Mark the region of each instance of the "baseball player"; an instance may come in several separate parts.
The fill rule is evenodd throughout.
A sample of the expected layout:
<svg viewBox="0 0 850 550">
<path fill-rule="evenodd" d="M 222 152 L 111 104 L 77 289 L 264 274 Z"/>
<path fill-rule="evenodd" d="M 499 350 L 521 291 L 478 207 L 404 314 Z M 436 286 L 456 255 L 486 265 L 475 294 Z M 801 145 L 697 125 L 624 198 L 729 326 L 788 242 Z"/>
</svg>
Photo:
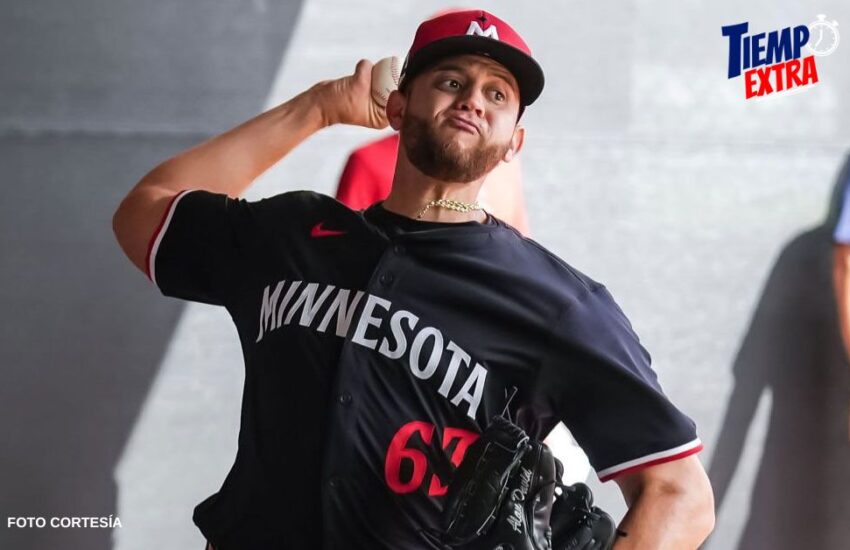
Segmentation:
<svg viewBox="0 0 850 550">
<path fill-rule="evenodd" d="M 840 329 L 843 345 L 848 358 L 850 358 L 850 178 L 844 184 L 841 193 L 841 200 L 838 218 L 832 234 L 833 242 L 833 281 Z"/>
<path fill-rule="evenodd" d="M 695 455 L 702 447 L 693 423 L 665 397 L 635 332 L 605 287 L 481 209 L 475 199 L 485 175 L 500 161 L 510 162 L 522 147 L 525 131 L 518 120 L 543 90 L 543 72 L 523 39 L 506 22 L 483 10 L 449 13 L 420 24 L 406 59 L 399 86 L 383 110 L 371 99 L 370 62 L 361 59 L 352 75 L 318 83 L 294 98 L 157 166 L 132 189 L 114 214 L 114 231 L 125 253 L 166 296 L 224 306 L 235 323 L 243 349 L 246 369 L 238 453 L 221 489 L 196 507 L 193 519 L 215 550 L 289 548 L 432 549 L 421 531 L 435 527 L 447 488 L 433 464 L 437 452 L 456 465 L 490 420 L 505 410 L 531 437 L 542 439 L 562 420 L 586 452 L 601 481 L 616 479 L 629 506 L 616 549 L 697 548 L 713 527 L 713 501 L 707 477 Z M 309 191 L 287 192 L 252 203 L 239 198 L 253 180 L 313 133 L 334 123 L 382 128 L 389 124 L 401 134 L 392 192 L 384 201 L 357 212 L 329 197 Z"/>
</svg>

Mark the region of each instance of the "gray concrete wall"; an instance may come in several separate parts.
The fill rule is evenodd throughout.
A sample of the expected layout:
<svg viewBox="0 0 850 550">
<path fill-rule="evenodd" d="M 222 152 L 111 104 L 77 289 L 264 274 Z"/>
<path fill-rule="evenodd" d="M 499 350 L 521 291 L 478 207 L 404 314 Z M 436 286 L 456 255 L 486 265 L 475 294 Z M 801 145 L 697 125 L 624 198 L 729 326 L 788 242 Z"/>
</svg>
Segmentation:
<svg viewBox="0 0 850 550">
<path fill-rule="evenodd" d="M 168 3 L 48 2 L 10 4 L 0 15 L 0 157 L 7 197 L 0 205 L 0 306 L 4 316 L 0 341 L 0 364 L 6 383 L 0 386 L 0 548 L 138 549 L 200 546 L 200 536 L 191 524 L 191 507 L 217 489 L 234 457 L 242 374 L 236 335 L 222 310 L 163 298 L 120 254 L 108 224 L 119 199 L 156 162 L 278 103 L 316 81 L 349 72 L 358 58 L 404 53 L 418 21 L 444 5 L 437 3 L 311 0 L 303 5 L 266 0 Z M 850 151 L 850 49 L 846 39 L 834 55 L 818 60 L 821 83 L 806 93 L 758 102 L 744 102 L 742 81 L 725 79 L 726 47 L 719 26 L 748 20 L 755 31 L 811 22 L 819 12 L 850 26 L 847 2 L 652 2 L 616 3 L 484 3 L 523 32 L 547 73 L 547 90 L 524 118 L 529 134 L 522 162 L 534 238 L 610 288 L 648 347 L 666 391 L 698 424 L 706 449 L 701 456 L 714 481 L 720 507 L 711 549 L 845 548 L 850 524 L 847 423 L 848 367 L 840 351 L 829 279 L 829 205 Z M 253 198 L 300 187 L 331 193 L 347 152 L 374 132 L 343 126 L 322 131 L 261 178 L 249 193 Z M 18 530 L 5 528 L 6 516 L 120 515 L 120 530 Z M 620 518 L 625 508 L 615 485 L 593 483 L 600 503 Z"/>
<path fill-rule="evenodd" d="M 0 203 L 0 302 L 0 365 L 4 381 L 0 386 L 0 549 L 43 550 L 55 548 L 103 550 L 115 547 L 110 529 L 7 529 L 7 516 L 105 516 L 118 513 L 124 492 L 116 481 L 118 463 L 142 412 L 185 305 L 160 298 L 149 283 L 121 254 L 111 233 L 111 215 L 129 188 L 159 161 L 260 111 L 300 13 L 300 3 L 217 1 L 109 2 L 90 0 L 73 2 L 10 2 L 0 10 L 0 153 L 4 198 Z M 178 455 L 177 463 L 148 462 L 136 478 L 138 485 L 153 487 L 146 501 L 151 510 L 175 497 L 153 481 L 161 470 L 178 475 L 166 483 L 181 486 L 180 472 L 190 467 Z M 169 543 L 158 548 L 186 547 L 179 535 L 169 534 L 167 524 L 133 520 L 115 533 L 134 535 L 165 530 Z M 193 545 L 200 547 L 199 534 L 191 532 L 191 507 L 174 516 Z M 211 479 L 193 496 L 198 499 L 223 478 Z M 161 448 L 159 456 L 168 459 L 173 451 Z"/>
</svg>

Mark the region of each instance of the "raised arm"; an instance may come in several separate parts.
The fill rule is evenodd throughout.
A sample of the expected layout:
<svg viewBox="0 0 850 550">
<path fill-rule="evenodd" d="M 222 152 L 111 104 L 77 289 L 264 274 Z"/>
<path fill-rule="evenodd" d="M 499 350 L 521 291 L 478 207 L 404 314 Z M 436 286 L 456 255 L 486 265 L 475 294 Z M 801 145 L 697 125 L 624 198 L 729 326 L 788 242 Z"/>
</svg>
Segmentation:
<svg viewBox="0 0 850 550">
<path fill-rule="evenodd" d="M 181 190 L 200 189 L 225 194 L 234 198 L 241 196 L 254 180 L 308 137 L 324 127 L 338 123 L 350 124 L 380 129 L 387 125 L 385 112 L 371 98 L 371 79 L 372 63 L 362 59 L 357 65 L 354 74 L 335 80 L 322 81 L 286 102 L 161 163 L 143 177 L 122 201 L 113 217 L 113 230 L 121 247 L 134 265 L 144 272 L 148 245 L 171 201 Z"/>
<path fill-rule="evenodd" d="M 628 512 L 620 525 L 620 530 L 626 533 L 625 537 L 618 538 L 613 550 L 654 550 L 668 549 L 687 550 L 699 548 L 714 527 L 714 508 L 712 490 L 706 474 L 699 460 L 693 455 L 681 459 L 649 467 L 632 474 L 627 474 L 615 479 L 622 491 L 629 507 Z"/>
</svg>

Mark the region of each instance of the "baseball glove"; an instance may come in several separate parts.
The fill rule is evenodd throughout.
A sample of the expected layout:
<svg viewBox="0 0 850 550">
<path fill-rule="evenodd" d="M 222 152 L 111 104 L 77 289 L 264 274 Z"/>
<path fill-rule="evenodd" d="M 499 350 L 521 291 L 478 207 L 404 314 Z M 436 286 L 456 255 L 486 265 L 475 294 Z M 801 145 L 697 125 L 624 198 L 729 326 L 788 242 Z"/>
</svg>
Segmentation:
<svg viewBox="0 0 850 550">
<path fill-rule="evenodd" d="M 483 433 L 468 449 L 464 459 L 451 477 L 443 511 L 441 532 L 426 531 L 424 535 L 439 547 L 455 550 L 608 550 L 613 544 L 616 531 L 611 517 L 592 505 L 592 495 L 586 485 L 563 486 L 560 481 L 564 468 L 544 443 L 531 440 L 522 429 L 503 417 L 494 417 Z"/>
<path fill-rule="evenodd" d="M 593 504 L 593 496 L 589 487 L 582 483 L 566 486 L 557 482 L 556 497 L 551 516 L 550 526 L 552 530 L 553 550 L 609 550 L 613 545 L 618 534 L 615 524 L 611 516 Z M 558 479 L 560 480 L 563 466 L 555 458 L 558 469 Z"/>
</svg>

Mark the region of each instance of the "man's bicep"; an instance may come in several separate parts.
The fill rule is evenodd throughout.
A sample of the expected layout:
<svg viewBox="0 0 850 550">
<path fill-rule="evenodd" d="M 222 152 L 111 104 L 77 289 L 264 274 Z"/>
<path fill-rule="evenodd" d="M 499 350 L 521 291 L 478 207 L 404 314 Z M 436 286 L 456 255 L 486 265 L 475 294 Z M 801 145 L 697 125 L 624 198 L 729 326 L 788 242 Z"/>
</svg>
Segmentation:
<svg viewBox="0 0 850 550">
<path fill-rule="evenodd" d="M 163 213 L 162 217 L 147 246 L 146 263 L 148 276 L 164 295 L 188 300 L 223 306 L 232 289 L 237 268 L 243 263 L 246 243 L 257 238 L 257 231 L 246 212 L 249 207 L 245 200 L 231 198 L 225 195 L 201 190 L 186 190 L 176 195 Z"/>
<path fill-rule="evenodd" d="M 588 457 L 600 480 L 604 481 L 657 464 L 681 458 L 701 451 L 702 444 L 696 433 L 695 424 L 671 402 L 663 392 L 651 364 L 649 354 L 641 345 L 629 322 L 604 288 L 599 288 L 572 305 L 559 321 L 551 352 L 544 364 L 543 391 L 549 394 L 560 418 L 570 430 Z"/>
<path fill-rule="evenodd" d="M 614 480 L 620 488 L 628 505 L 631 506 L 636 499 L 646 487 L 652 486 L 664 491 L 676 492 L 684 490 L 695 484 L 700 485 L 707 483 L 707 475 L 700 461 L 696 455 L 690 455 L 683 458 L 650 466 L 618 476 Z"/>
<path fill-rule="evenodd" d="M 310 226 L 305 220 L 322 204 L 342 205 L 324 196 L 306 191 L 287 192 L 253 202 L 203 190 L 180 192 L 165 212 L 160 226 L 151 239 L 148 256 L 151 279 L 164 295 L 215 305 L 227 305 L 238 298 L 240 290 L 250 283 L 258 274 L 270 270 L 275 257 L 285 263 L 294 260 L 286 251 L 299 248 L 295 245 L 308 235 Z"/>
<path fill-rule="evenodd" d="M 683 458 L 655 465 L 619 476 L 614 480 L 620 487 L 624 494 L 634 496 L 644 487 L 651 485 L 668 488 L 674 490 L 682 486 L 686 486 L 695 481 L 700 483 L 707 478 L 703 465 L 696 455 L 691 455 Z"/>
</svg>

